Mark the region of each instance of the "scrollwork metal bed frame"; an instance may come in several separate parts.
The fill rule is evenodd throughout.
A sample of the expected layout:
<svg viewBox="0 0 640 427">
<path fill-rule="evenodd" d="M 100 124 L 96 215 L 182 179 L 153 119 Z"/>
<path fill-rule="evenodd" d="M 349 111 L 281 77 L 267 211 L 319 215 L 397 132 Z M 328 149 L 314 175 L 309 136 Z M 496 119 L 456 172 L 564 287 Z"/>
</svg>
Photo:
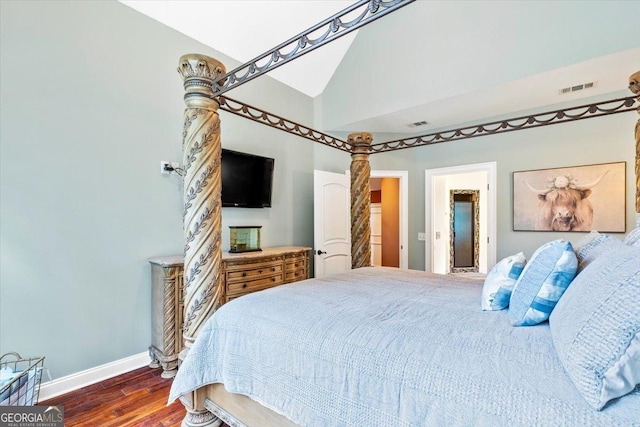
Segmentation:
<svg viewBox="0 0 640 427">
<path fill-rule="evenodd" d="M 178 70 L 184 81 L 186 105 L 183 132 L 185 263 L 184 294 L 184 349 L 180 356 L 183 361 L 202 325 L 222 303 L 220 274 L 221 256 L 221 182 L 220 163 L 221 147 L 219 109 L 223 110 L 342 151 L 352 153 L 351 175 L 352 264 L 355 268 L 369 265 L 369 207 L 368 186 L 370 170 L 368 156 L 373 154 L 549 125 L 631 111 L 640 99 L 640 71 L 631 77 L 629 87 L 637 97 L 629 97 L 434 133 L 420 136 L 373 144 L 371 133 L 352 133 L 346 141 L 222 95 L 228 91 L 408 4 L 415 0 L 361 0 L 346 9 L 227 73 L 222 63 L 205 55 L 189 54 L 180 57 Z M 263 427 L 271 425 L 282 427 L 295 426 L 292 422 L 246 397 L 228 393 L 221 384 L 214 384 L 194 391 L 180 399 L 188 410 L 182 426 L 218 426 L 223 421 L 232 427 L 258 426 Z M 636 128 L 636 211 L 640 213 L 640 119 Z M 355 18 L 346 23 L 341 19 L 356 14 Z"/>
</svg>

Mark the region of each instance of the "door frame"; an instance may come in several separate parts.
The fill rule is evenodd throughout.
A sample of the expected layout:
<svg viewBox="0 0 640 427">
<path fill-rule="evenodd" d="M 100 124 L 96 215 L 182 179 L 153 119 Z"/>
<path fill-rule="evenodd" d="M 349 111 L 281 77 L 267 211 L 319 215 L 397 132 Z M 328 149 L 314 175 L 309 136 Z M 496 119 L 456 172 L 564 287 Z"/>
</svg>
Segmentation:
<svg viewBox="0 0 640 427">
<path fill-rule="evenodd" d="M 434 217 L 432 196 L 434 192 L 434 177 L 453 175 L 477 172 L 483 172 L 487 173 L 488 190 L 487 193 L 487 229 L 488 241 L 486 245 L 487 255 L 487 272 L 495 265 L 497 256 L 497 162 L 486 162 L 481 163 L 430 169 L 425 170 L 425 233 L 429 237 L 425 239 L 425 271 L 429 272 L 433 271 L 433 248 L 435 244 Z"/>
</svg>

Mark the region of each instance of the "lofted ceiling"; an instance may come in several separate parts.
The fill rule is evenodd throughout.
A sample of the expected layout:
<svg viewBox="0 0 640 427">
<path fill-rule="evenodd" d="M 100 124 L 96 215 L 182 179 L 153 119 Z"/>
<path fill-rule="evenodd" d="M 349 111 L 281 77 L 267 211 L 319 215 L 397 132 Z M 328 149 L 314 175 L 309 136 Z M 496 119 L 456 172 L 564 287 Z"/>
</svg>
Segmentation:
<svg viewBox="0 0 640 427">
<path fill-rule="evenodd" d="M 418 0 L 404 8 L 270 72 L 269 76 L 321 101 L 323 122 L 313 126 L 325 132 L 344 133 L 363 130 L 398 137 L 423 134 L 456 126 L 512 116 L 517 113 L 549 111 L 557 106 L 576 105 L 630 95 L 625 89 L 628 76 L 640 68 L 640 29 L 629 16 L 640 16 L 640 2 L 597 2 L 467 1 L 451 2 Z M 268 50 L 354 3 L 341 0 L 283 0 L 187 1 L 119 0 L 125 4 L 243 63 Z M 388 82 L 398 87 L 391 102 L 368 90 L 346 94 L 344 88 L 361 80 L 373 88 L 378 83 L 366 80 L 380 75 L 379 63 L 371 62 L 372 72 L 364 75 L 346 69 L 376 56 L 381 50 L 389 57 Z M 395 51 L 409 53 L 419 59 L 413 69 L 394 57 Z M 418 88 L 401 80 L 423 78 Z M 562 89 L 593 83 L 582 89 L 562 93 Z M 518 70 L 519 64 L 530 64 L 530 70 Z M 432 56 L 432 62 L 426 62 L 421 56 Z M 360 59 L 349 61 L 351 55 Z M 469 51 L 461 52 L 468 45 Z"/>
<path fill-rule="evenodd" d="M 201 1 L 178 0 L 119 0 L 124 4 L 204 44 L 209 46 L 242 63 L 248 62 L 252 59 L 351 5 L 354 1 L 336 0 L 323 1 L 315 0 L 219 0 Z M 283 66 L 269 72 L 268 75 L 312 97 L 319 95 L 324 89 L 357 34 L 357 29 L 328 44 Z"/>
</svg>

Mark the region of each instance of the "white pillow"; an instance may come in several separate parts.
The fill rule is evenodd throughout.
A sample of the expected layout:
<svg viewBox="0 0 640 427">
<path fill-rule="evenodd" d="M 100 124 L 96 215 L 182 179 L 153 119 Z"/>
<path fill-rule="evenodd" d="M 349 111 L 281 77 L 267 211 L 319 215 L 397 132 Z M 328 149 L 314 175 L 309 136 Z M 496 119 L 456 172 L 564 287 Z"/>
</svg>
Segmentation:
<svg viewBox="0 0 640 427">
<path fill-rule="evenodd" d="M 579 262 L 581 257 L 580 252 L 587 248 L 591 245 L 596 241 L 601 238 L 602 235 L 596 230 L 592 230 L 591 232 L 587 234 L 582 237 L 576 242 L 572 242 L 573 248 Z"/>
<path fill-rule="evenodd" d="M 526 259 L 523 253 L 519 253 L 505 258 L 495 265 L 488 274 L 483 285 L 482 298 L 482 310 L 494 311 L 504 309 L 508 307 L 511 294 L 516 282 L 522 271 L 526 263 Z"/>
<path fill-rule="evenodd" d="M 628 246 L 616 239 L 611 239 L 609 249 L 600 253 L 573 281 L 552 312 L 549 320 L 552 339 L 559 359 L 580 393 L 594 409 L 600 410 L 610 401 L 633 391 L 640 382 L 640 248 Z"/>
<path fill-rule="evenodd" d="M 640 225 L 626 235 L 623 241 L 623 243 L 624 243 L 630 246 L 640 247 Z"/>
</svg>

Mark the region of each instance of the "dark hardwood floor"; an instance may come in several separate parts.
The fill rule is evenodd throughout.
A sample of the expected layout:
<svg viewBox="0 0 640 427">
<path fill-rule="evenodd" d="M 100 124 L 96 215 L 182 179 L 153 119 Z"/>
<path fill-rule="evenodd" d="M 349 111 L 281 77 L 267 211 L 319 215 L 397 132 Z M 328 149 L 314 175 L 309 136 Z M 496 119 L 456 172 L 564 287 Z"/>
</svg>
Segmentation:
<svg viewBox="0 0 640 427">
<path fill-rule="evenodd" d="M 128 427 L 138 426 L 179 427 L 186 411 L 180 402 L 175 402 L 169 406 L 166 406 L 172 380 L 161 378 L 162 369 L 152 369 L 145 367 L 130 372 L 48 400 L 39 402 L 38 405 L 64 405 L 65 419 L 65 426 Z"/>
</svg>

